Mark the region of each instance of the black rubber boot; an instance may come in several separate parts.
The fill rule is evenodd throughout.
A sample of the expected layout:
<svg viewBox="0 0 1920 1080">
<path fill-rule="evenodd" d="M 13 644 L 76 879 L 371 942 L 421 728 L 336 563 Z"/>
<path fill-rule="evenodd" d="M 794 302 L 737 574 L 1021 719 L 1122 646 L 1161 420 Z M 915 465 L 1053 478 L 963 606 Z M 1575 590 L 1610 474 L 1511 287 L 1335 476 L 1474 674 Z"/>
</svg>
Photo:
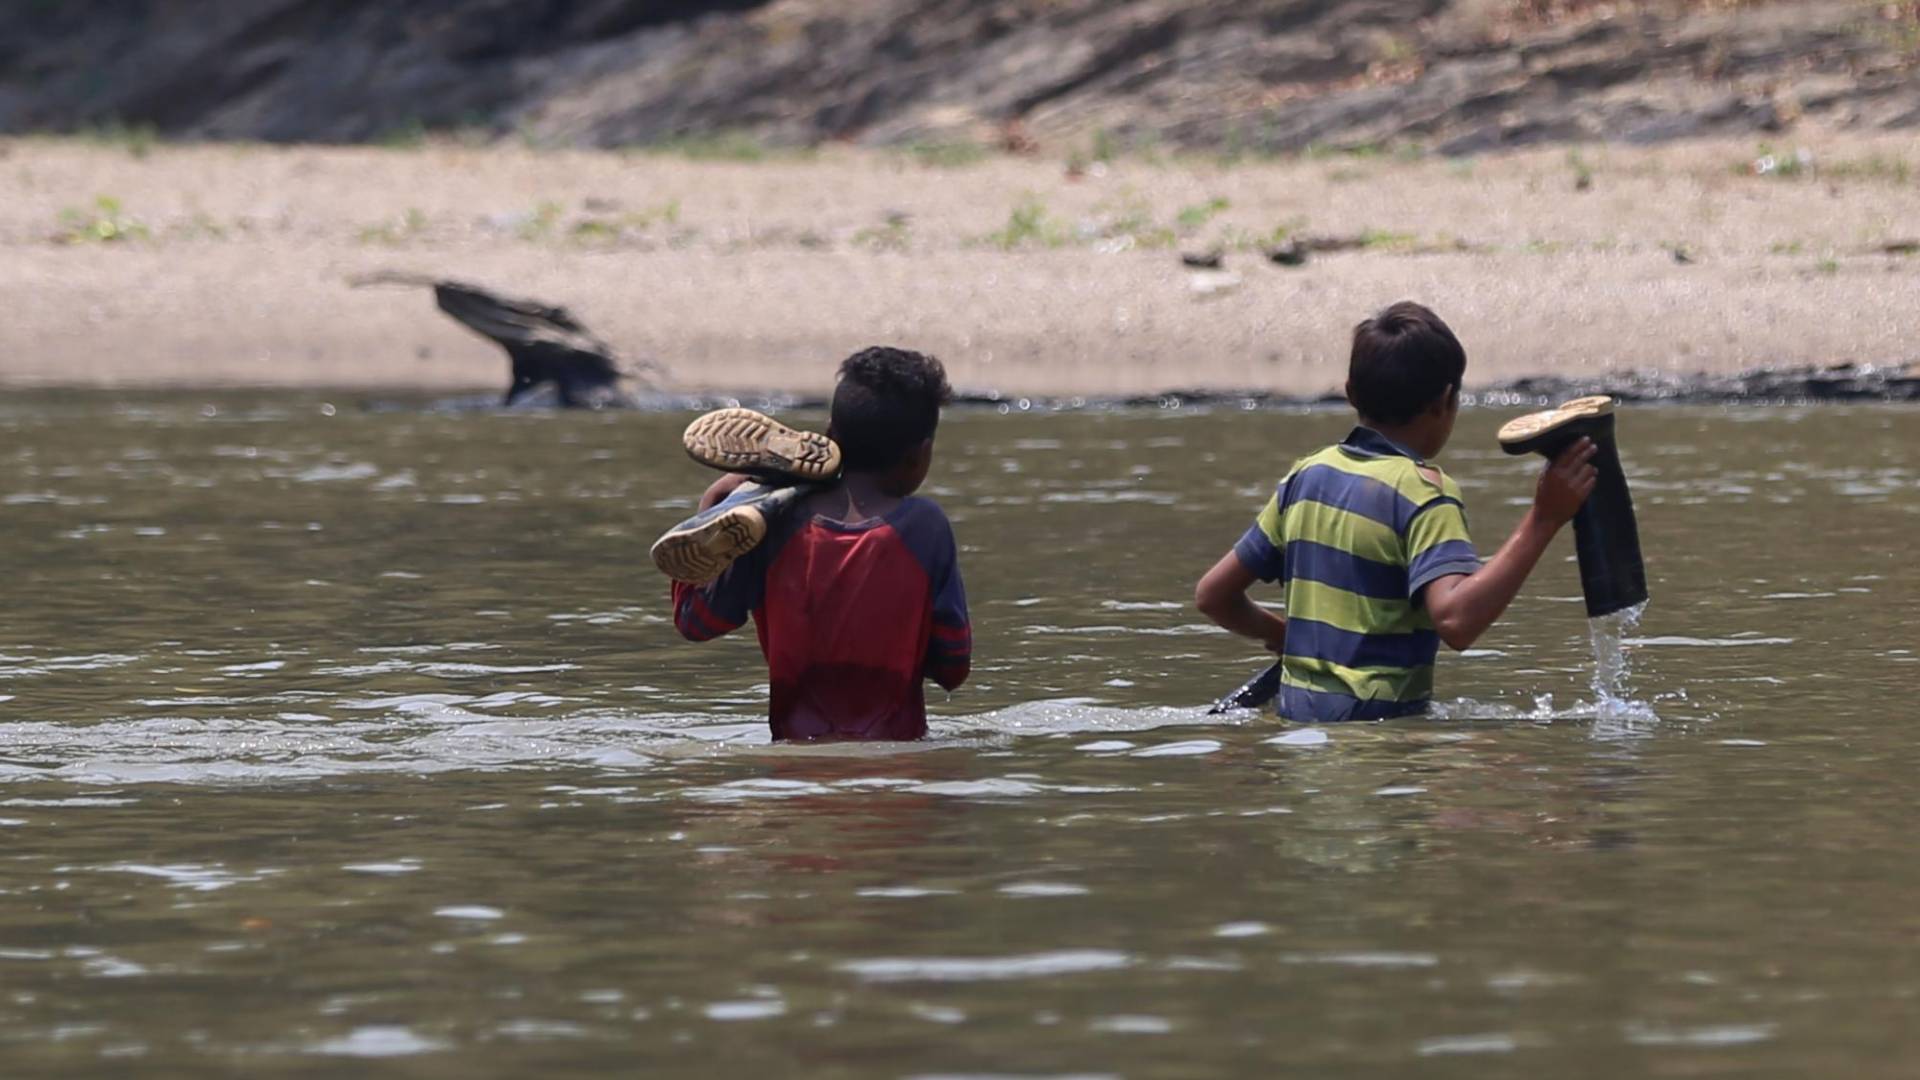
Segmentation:
<svg viewBox="0 0 1920 1080">
<path fill-rule="evenodd" d="M 1602 617 L 1646 602 L 1648 595 L 1632 500 L 1616 448 L 1612 398 L 1588 397 L 1568 402 L 1555 409 L 1516 418 L 1500 428 L 1499 439 L 1503 449 L 1510 454 L 1539 453 L 1551 459 L 1580 437 L 1590 438 L 1598 448 L 1591 462 L 1599 472 L 1596 487 L 1573 520 L 1578 564 L 1588 616 Z"/>
</svg>

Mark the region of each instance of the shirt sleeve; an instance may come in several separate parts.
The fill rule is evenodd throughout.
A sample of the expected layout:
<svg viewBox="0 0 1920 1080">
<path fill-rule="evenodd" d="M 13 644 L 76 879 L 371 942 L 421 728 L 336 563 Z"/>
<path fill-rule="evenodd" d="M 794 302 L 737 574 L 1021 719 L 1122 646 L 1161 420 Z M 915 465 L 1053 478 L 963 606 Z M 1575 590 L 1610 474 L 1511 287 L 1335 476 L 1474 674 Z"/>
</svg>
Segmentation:
<svg viewBox="0 0 1920 1080">
<path fill-rule="evenodd" d="M 1270 583 L 1280 581 L 1285 575 L 1285 544 L 1281 534 L 1281 522 L 1285 485 L 1284 480 L 1251 526 L 1235 545 L 1234 552 L 1243 566 L 1260 580 Z"/>
<path fill-rule="evenodd" d="M 970 673 L 972 634 L 965 590 L 957 558 L 957 547 L 950 525 L 942 515 L 934 549 L 933 565 L 929 567 L 932 592 L 932 624 L 926 660 L 926 675 L 944 689 L 953 690 L 963 683 Z"/>
<path fill-rule="evenodd" d="M 921 673 L 946 690 L 953 690 L 963 683 L 971 672 L 972 634 L 967 600 L 957 558 L 957 545 L 951 524 L 939 506 L 929 500 L 915 498 L 909 513 L 899 518 L 896 528 L 928 578 L 932 622 Z"/>
<path fill-rule="evenodd" d="M 1463 506 L 1459 500 L 1451 496 L 1438 496 L 1421 505 L 1415 512 L 1407 531 L 1408 571 L 1408 598 L 1417 602 L 1423 588 L 1437 578 L 1457 574 L 1473 574 L 1482 565 L 1470 539 Z"/>
<path fill-rule="evenodd" d="M 674 581 L 671 592 L 675 627 L 684 638 L 697 642 L 711 640 L 737 629 L 744 624 L 763 600 L 769 543 L 764 543 L 733 562 L 715 581 L 703 586 Z"/>
</svg>

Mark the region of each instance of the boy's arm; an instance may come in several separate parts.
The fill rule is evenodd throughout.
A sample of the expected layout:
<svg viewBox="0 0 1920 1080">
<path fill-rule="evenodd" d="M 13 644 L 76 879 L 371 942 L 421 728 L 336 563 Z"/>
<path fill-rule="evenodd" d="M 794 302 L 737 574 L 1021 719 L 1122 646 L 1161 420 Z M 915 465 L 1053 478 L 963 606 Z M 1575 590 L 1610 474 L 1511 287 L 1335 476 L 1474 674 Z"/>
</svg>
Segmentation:
<svg viewBox="0 0 1920 1080">
<path fill-rule="evenodd" d="M 746 474 L 728 473 L 718 478 L 703 492 L 696 511 L 703 512 L 718 504 L 751 479 Z"/>
<path fill-rule="evenodd" d="M 1589 463 L 1597 449 L 1591 441 L 1583 438 L 1563 451 L 1540 475 L 1533 504 L 1498 552 L 1475 573 L 1444 575 L 1423 586 L 1423 601 L 1443 642 L 1457 650 L 1469 648 L 1506 610 L 1560 528 L 1572 519 L 1597 483 L 1597 470 Z"/>
<path fill-rule="evenodd" d="M 672 582 L 671 595 L 675 627 L 685 639 L 697 642 L 712 640 L 744 625 L 748 614 L 756 604 L 760 580 L 757 563 L 750 553 L 733 564 L 713 583 L 702 587 L 678 581 Z M 698 511 L 704 511 L 719 503 L 750 478 L 739 474 L 726 474 L 710 485 L 699 500 Z"/>
<path fill-rule="evenodd" d="M 1283 617 L 1256 604 L 1246 593 L 1259 577 L 1245 564 L 1238 550 L 1231 550 L 1203 575 L 1195 588 L 1195 604 L 1197 609 L 1218 625 L 1232 633 L 1260 641 L 1270 650 L 1278 654 L 1283 652 L 1287 623 Z"/>
<path fill-rule="evenodd" d="M 1246 594 L 1255 581 L 1279 582 L 1286 574 L 1282 524 L 1287 480 L 1283 481 L 1232 550 L 1203 575 L 1195 589 L 1195 607 L 1217 625 L 1233 633 L 1259 641 L 1276 654 L 1283 653 L 1287 620 L 1255 604 Z"/>
<path fill-rule="evenodd" d="M 957 545 L 952 535 L 951 526 L 943 517 L 933 559 L 932 602 L 932 623 L 923 672 L 943 689 L 951 692 L 959 687 L 970 675 L 972 636 L 964 585 L 957 562 Z"/>
</svg>

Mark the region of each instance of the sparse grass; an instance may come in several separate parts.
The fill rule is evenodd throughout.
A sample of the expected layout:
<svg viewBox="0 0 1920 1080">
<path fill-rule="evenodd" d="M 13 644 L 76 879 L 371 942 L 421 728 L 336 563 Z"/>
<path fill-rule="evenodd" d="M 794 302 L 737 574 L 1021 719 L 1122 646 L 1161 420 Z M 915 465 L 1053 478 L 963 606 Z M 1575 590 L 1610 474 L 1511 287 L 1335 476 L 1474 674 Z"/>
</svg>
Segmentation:
<svg viewBox="0 0 1920 1080">
<path fill-rule="evenodd" d="M 1359 237 L 1360 245 L 1365 250 L 1386 250 L 1407 251 L 1416 248 L 1420 240 L 1415 234 L 1396 232 L 1370 228 L 1362 231 Z"/>
<path fill-rule="evenodd" d="M 1749 175 L 1777 179 L 1793 179 L 1812 174 L 1815 159 L 1803 147 L 1792 152 L 1776 151 L 1770 144 L 1762 143 L 1758 148 L 1757 156 L 1745 162 L 1736 163 L 1732 171 L 1737 175 Z"/>
<path fill-rule="evenodd" d="M 1578 149 L 1569 151 L 1567 159 L 1569 167 L 1573 171 L 1575 191 L 1588 191 L 1592 186 L 1594 175 L 1594 170 Z"/>
<path fill-rule="evenodd" d="M 523 121 L 513 129 L 512 136 L 523 149 L 536 154 L 545 153 L 561 148 L 565 143 L 540 131 L 530 123 Z"/>
<path fill-rule="evenodd" d="M 384 149 L 397 150 L 415 150 L 424 147 L 428 140 L 428 131 L 424 123 L 417 118 L 410 118 L 381 132 L 373 141 L 374 145 Z"/>
<path fill-rule="evenodd" d="M 921 165 L 933 168 L 962 168 L 977 165 L 987 160 L 990 155 L 989 149 L 975 142 L 917 142 L 906 147 L 906 153 Z"/>
<path fill-rule="evenodd" d="M 520 223 L 516 231 L 520 239 L 531 242 L 537 242 L 545 240 L 552 236 L 564 212 L 563 207 L 558 202 L 547 200 L 541 202 L 530 215 Z"/>
<path fill-rule="evenodd" d="M 905 252 L 911 247 L 910 216 L 902 212 L 887 213 L 883 224 L 862 228 L 854 234 L 852 241 L 856 246 L 878 252 Z"/>
<path fill-rule="evenodd" d="M 1180 239 L 1175 229 L 1161 224 L 1157 220 L 1150 201 L 1130 188 L 1096 207 L 1096 213 L 1103 215 L 1083 225 L 1080 231 L 1082 239 L 1117 241 L 1126 246 L 1153 249 L 1171 247 Z"/>
<path fill-rule="evenodd" d="M 1777 241 L 1770 245 L 1769 250 L 1772 255 L 1796 256 L 1805 252 L 1805 245 L 1803 241 L 1797 240 L 1790 241 Z"/>
<path fill-rule="evenodd" d="M 1053 217 L 1042 199 L 1036 195 L 1029 194 L 1010 211 L 1006 224 L 1000 229 L 981 237 L 983 243 L 1006 250 L 1012 250 L 1024 247 L 1061 247 L 1070 242 L 1073 236 L 1072 231 Z"/>
<path fill-rule="evenodd" d="M 1915 180 L 1914 166 L 1904 158 L 1876 152 L 1863 157 L 1822 162 L 1804 147 L 1789 152 L 1776 150 L 1763 142 L 1754 158 L 1734 164 L 1731 171 L 1737 175 L 1783 180 L 1810 179 L 1816 178 L 1834 181 L 1858 181 L 1906 186 Z"/>
<path fill-rule="evenodd" d="M 1339 160 L 1372 160 L 1389 159 L 1404 163 L 1424 161 L 1428 155 L 1427 149 L 1418 142 L 1405 142 L 1325 143 L 1313 143 L 1294 154 L 1268 154 L 1269 159 L 1293 157 L 1308 161 Z"/>
<path fill-rule="evenodd" d="M 1820 167 L 1820 173 L 1823 177 L 1842 180 L 1857 180 L 1886 183 L 1901 186 L 1909 185 L 1914 179 L 1914 169 L 1907 160 L 1876 153 L 1863 158 L 1842 160 Z"/>
<path fill-rule="evenodd" d="M 1182 208 L 1177 212 L 1176 218 L 1179 228 L 1183 231 L 1190 232 L 1203 226 L 1219 214 L 1230 208 L 1231 202 L 1223 197 L 1215 196 L 1202 203 L 1190 205 Z"/>
<path fill-rule="evenodd" d="M 1828 257 L 1817 263 L 1814 268 L 1817 273 L 1824 275 L 1832 275 L 1837 274 L 1840 268 L 1839 262 L 1834 258 Z"/>
<path fill-rule="evenodd" d="M 76 138 L 98 145 L 120 149 L 136 160 L 145 160 L 160 141 L 157 129 L 149 124 L 128 124 L 116 119 L 99 124 L 86 126 L 76 131 Z"/>
<path fill-rule="evenodd" d="M 375 244 L 398 246 L 420 237 L 428 230 L 430 223 L 426 214 L 418 208 L 409 207 L 398 218 L 372 224 L 361 229 L 358 238 L 362 244 Z"/>
<path fill-rule="evenodd" d="M 1275 225 L 1264 233 L 1238 227 L 1230 226 L 1222 231 L 1221 246 L 1229 250 L 1242 251 L 1263 251 L 1280 245 L 1304 233 L 1309 226 L 1305 218 L 1296 218 Z"/>
<path fill-rule="evenodd" d="M 1301 160 L 1308 161 L 1337 160 L 1362 160 L 1382 158 L 1388 152 L 1384 143 L 1336 144 L 1311 143 L 1295 155 Z"/>
<path fill-rule="evenodd" d="M 59 230 L 53 235 L 56 242 L 67 244 L 97 244 L 149 239 L 150 232 L 145 224 L 127 215 L 120 200 L 110 195 L 97 195 L 91 208 L 67 208 L 59 216 Z"/>
<path fill-rule="evenodd" d="M 678 199 L 672 199 L 660 205 L 623 213 L 588 216 L 577 220 L 567 229 L 567 236 L 575 242 L 589 245 L 617 243 L 646 234 L 657 225 L 675 226 L 680 222 L 681 207 Z"/>
<path fill-rule="evenodd" d="M 679 136 L 651 144 L 636 145 L 627 149 L 637 152 L 673 155 L 692 161 L 749 163 L 773 160 L 800 160 L 813 156 L 814 150 L 803 147 L 773 147 L 750 131 L 732 130 Z"/>
</svg>

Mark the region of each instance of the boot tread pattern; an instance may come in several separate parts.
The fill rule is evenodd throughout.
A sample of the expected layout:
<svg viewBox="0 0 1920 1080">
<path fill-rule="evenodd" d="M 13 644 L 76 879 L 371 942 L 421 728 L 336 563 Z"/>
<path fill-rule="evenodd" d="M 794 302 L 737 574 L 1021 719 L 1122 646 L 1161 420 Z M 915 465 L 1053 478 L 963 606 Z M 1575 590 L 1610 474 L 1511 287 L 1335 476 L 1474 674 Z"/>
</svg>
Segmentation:
<svg viewBox="0 0 1920 1080">
<path fill-rule="evenodd" d="M 840 449 L 824 435 L 792 429 L 756 411 L 744 408 L 731 408 L 708 413 L 694 420 L 686 430 L 683 441 L 690 456 L 700 463 L 729 471 L 777 475 L 812 481 L 831 479 L 840 469 Z"/>
<path fill-rule="evenodd" d="M 754 508 L 742 507 L 718 516 L 692 529 L 670 533 L 660 538 L 652 548 L 651 555 L 658 569 L 671 579 L 701 585 L 714 581 L 736 558 L 757 546 L 764 539 L 765 529 L 763 517 Z"/>
</svg>

